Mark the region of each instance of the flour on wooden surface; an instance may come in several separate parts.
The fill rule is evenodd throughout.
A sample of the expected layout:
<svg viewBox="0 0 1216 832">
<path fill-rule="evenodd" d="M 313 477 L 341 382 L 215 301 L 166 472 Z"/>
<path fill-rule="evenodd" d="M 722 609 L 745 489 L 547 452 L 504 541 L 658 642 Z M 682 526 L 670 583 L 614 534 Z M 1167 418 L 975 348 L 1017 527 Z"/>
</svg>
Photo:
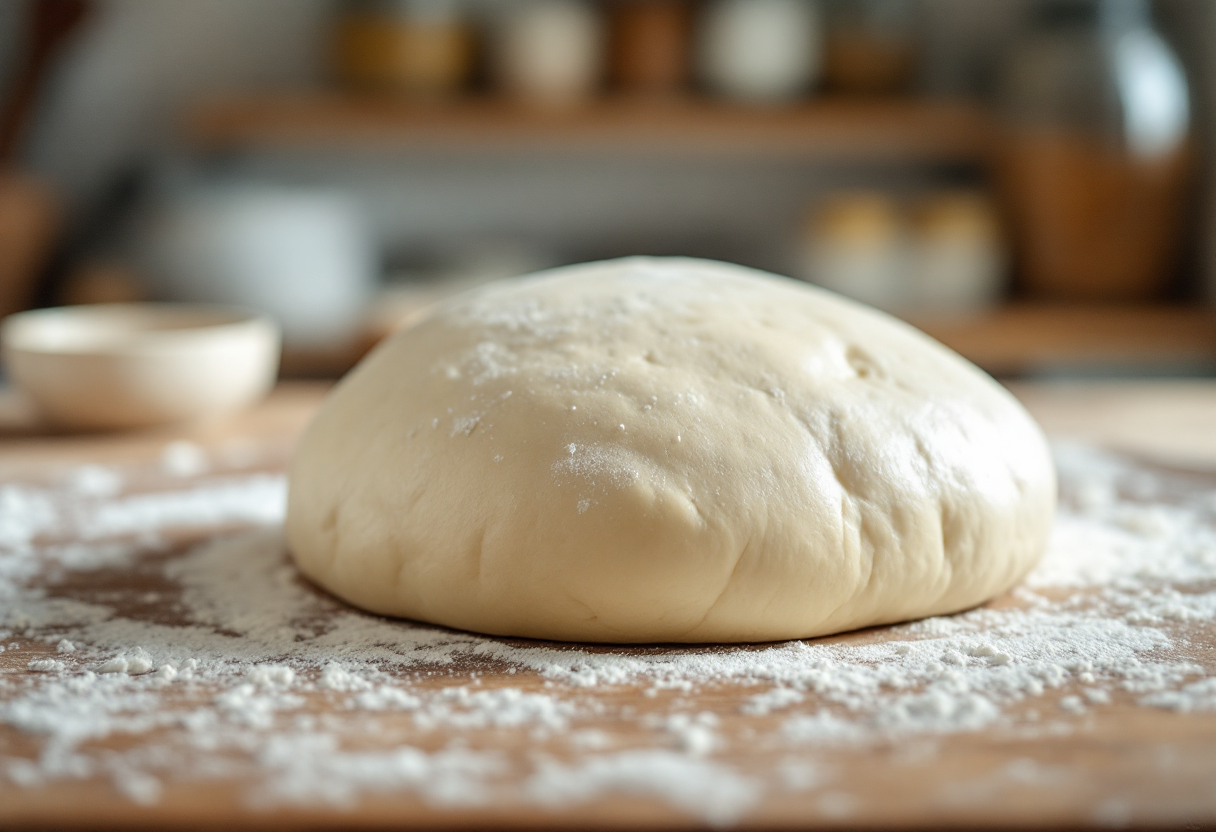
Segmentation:
<svg viewBox="0 0 1216 832">
<path fill-rule="evenodd" d="M 1216 490 L 1188 475 L 1158 472 L 1089 448 L 1058 447 L 1062 507 L 1049 555 L 1011 600 L 972 611 L 844 637 L 764 646 L 655 647 L 619 650 L 489 638 L 362 614 L 311 588 L 292 567 L 277 526 L 283 512 L 284 482 L 278 475 L 215 475 L 191 488 L 127 495 L 120 470 L 82 467 L 56 487 L 0 485 L 0 723 L 35 737 L 41 750 L 33 758 L 0 754 L 0 790 L 104 775 L 136 804 L 155 804 L 167 783 L 225 777 L 245 782 L 250 805 L 309 804 L 356 806 L 363 795 L 408 790 L 432 805 L 568 805 L 620 795 L 657 800 L 712 823 L 729 825 L 776 791 L 813 791 L 824 818 L 844 818 L 856 810 L 856 798 L 840 790 L 817 753 L 893 742 L 910 753 L 951 734 L 988 730 L 1016 736 L 1062 733 L 1116 701 L 1183 713 L 1216 710 L 1211 646 L 1180 637 L 1178 627 L 1216 621 Z M 176 448 L 161 461 L 170 473 L 194 476 L 210 468 L 193 450 Z M 735 692 L 730 712 L 697 710 L 689 695 L 708 690 Z M 227 530 L 199 546 L 172 546 L 169 532 Z M 765 758 L 746 769 L 730 764 L 724 752 L 761 748 Z M 510 755 L 521 736 L 532 750 L 524 761 Z M 583 475 L 578 448 L 567 476 Z M 640 689 L 643 700 L 607 694 Z M 97 745 L 120 737 L 122 752 Z"/>
</svg>

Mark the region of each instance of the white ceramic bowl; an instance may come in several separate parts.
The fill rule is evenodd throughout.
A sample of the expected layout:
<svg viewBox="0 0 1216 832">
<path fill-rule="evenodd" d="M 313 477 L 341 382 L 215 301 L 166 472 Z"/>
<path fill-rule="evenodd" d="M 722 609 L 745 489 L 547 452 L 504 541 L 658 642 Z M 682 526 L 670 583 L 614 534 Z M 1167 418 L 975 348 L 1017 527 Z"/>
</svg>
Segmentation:
<svg viewBox="0 0 1216 832">
<path fill-rule="evenodd" d="M 89 430 L 135 428 L 204 418 L 240 409 L 263 397 L 275 382 L 280 350 L 280 334 L 277 325 L 264 315 L 229 307 L 161 304 L 120 304 L 43 309 L 12 315 L 0 323 L 0 347 L 9 380 L 29 395 L 48 422 L 63 428 Z"/>
</svg>

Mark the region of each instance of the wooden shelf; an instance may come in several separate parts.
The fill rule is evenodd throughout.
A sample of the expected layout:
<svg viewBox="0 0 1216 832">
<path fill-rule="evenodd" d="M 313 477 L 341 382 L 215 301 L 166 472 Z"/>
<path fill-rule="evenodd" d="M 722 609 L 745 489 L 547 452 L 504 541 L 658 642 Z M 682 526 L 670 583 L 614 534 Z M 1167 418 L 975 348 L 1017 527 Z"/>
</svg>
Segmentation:
<svg viewBox="0 0 1216 832">
<path fill-rule="evenodd" d="M 1188 370 L 1216 371 L 1216 309 L 1179 306 L 1070 306 L 1015 304 L 987 313 L 953 318 L 909 317 L 911 323 L 994 375 L 1007 377 L 1054 371 L 1079 371 L 1144 372 Z M 400 326 L 417 320 L 440 295 L 385 295 L 370 315 L 362 338 L 340 353 L 286 353 L 282 370 L 287 377 L 332 378 L 347 371 L 370 347 Z"/>
<path fill-rule="evenodd" d="M 656 154 L 683 157 L 800 159 L 833 162 L 918 162 L 985 163 L 1000 139 L 993 118 L 983 108 L 968 104 L 897 99 L 887 100 L 819 100 L 783 107 L 751 107 L 693 98 L 658 102 L 610 98 L 574 108 L 544 109 L 492 98 L 427 103 L 317 92 L 285 95 L 224 99 L 201 103 L 187 116 L 185 139 L 197 150 L 316 149 L 361 152 L 372 150 L 478 154 L 484 156 L 528 154 Z M 913 317 L 913 323 L 994 374 L 1013 375 L 1052 369 L 1093 369 L 1216 368 L 1216 310 L 1176 306 L 1124 307 L 1064 306 L 1019 304 L 981 315 L 953 318 Z M 296 373 L 328 372 L 349 360 L 321 362 L 309 356 L 288 363 Z"/>
<path fill-rule="evenodd" d="M 185 126 L 186 138 L 196 148 L 207 150 L 280 147 L 470 151 L 494 154 L 528 152 L 596 152 L 798 157 L 850 160 L 979 162 L 988 156 L 995 131 L 986 110 L 969 104 L 896 100 L 823 100 L 781 107 L 751 107 L 697 99 L 661 101 L 606 99 L 587 105 L 561 109 L 544 109 L 490 98 L 422 104 L 390 99 L 319 93 L 219 100 L 199 104 L 188 116 Z"/>
<path fill-rule="evenodd" d="M 1216 369 L 1216 309 L 1178 306 L 1082 306 L 1012 305 L 993 312 L 956 319 L 912 318 L 912 323 L 995 375 L 1014 375 L 1054 369 L 1097 369 L 1144 370 L 1182 368 Z"/>
</svg>

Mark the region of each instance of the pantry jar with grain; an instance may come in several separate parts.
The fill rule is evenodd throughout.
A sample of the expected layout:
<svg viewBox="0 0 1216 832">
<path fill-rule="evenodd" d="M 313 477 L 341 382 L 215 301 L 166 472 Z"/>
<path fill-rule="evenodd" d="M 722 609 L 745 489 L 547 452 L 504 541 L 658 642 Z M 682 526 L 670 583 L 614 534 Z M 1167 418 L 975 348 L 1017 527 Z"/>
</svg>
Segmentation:
<svg viewBox="0 0 1216 832">
<path fill-rule="evenodd" d="M 353 89 L 430 97 L 447 96 L 461 91 L 467 83 L 474 65 L 474 38 L 463 7 L 457 0 L 348 0 L 340 6 L 332 33 L 331 54 L 334 74 L 340 82 Z"/>
<path fill-rule="evenodd" d="M 1032 28 L 1012 56 L 1005 73 L 1003 96 L 1008 129 L 1002 156 L 1001 175 L 1011 211 L 1022 283 L 1029 295 L 1046 299 L 1102 301 L 1144 301 L 1160 296 L 1167 288 L 1179 245 L 1190 165 L 1188 89 L 1180 62 L 1152 26 L 1145 0 L 1055 0 L 1041 7 Z"/>
<path fill-rule="evenodd" d="M 669 96 L 682 92 L 688 79 L 693 6 L 689 0 L 616 0 L 609 4 L 610 73 L 615 88 L 628 94 Z"/>
</svg>

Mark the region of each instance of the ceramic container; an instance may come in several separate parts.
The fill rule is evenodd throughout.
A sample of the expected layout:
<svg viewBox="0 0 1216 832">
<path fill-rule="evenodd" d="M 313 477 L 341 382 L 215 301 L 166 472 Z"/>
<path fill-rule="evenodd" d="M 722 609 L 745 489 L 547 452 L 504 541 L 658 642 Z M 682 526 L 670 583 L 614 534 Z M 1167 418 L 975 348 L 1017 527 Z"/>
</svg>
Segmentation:
<svg viewBox="0 0 1216 832">
<path fill-rule="evenodd" d="M 239 309 L 209 306 L 160 304 L 122 304 L 41 309 L 10 316 L 0 326 L 0 349 L 9 380 L 30 397 L 48 423 L 69 430 L 116 430 L 182 422 L 229 413 L 252 404 L 268 392 L 276 378 L 280 343 L 278 326 L 267 316 Z"/>
<path fill-rule="evenodd" d="M 990 199 L 982 193 L 969 191 L 946 191 L 930 195 L 923 200 L 914 213 L 912 224 L 912 257 L 907 304 L 909 310 L 937 315 L 974 313 L 996 305 L 1002 297 L 1006 284 L 1007 259 L 997 210 Z"/>
<path fill-rule="evenodd" d="M 812 0 L 714 0 L 705 10 L 699 31 L 698 59 L 702 77 L 713 90 L 728 97 L 759 102 L 784 101 L 806 93 L 815 81 L 819 71 L 822 34 L 818 8 Z"/>
<path fill-rule="evenodd" d="M 519 99 L 543 105 L 574 105 L 590 99 L 602 81 L 604 56 L 605 26 L 599 8 L 583 0 L 521 0 L 504 7 L 497 22 L 494 56 L 498 84 L 509 94 Z"/>
<path fill-rule="evenodd" d="M 355 338 L 376 280 L 376 253 L 366 219 L 353 201 L 339 190 L 254 184 L 226 185 L 202 184 L 166 196 L 146 226 L 144 268 L 152 280 L 155 297 L 166 301 L 239 305 L 270 313 L 282 326 L 289 349 L 319 350 L 339 348 Z"/>
<path fill-rule="evenodd" d="M 819 205 L 810 218 L 803 241 L 801 277 L 840 294 L 889 311 L 901 309 L 908 303 L 908 281 L 909 247 L 905 228 L 897 203 L 881 192 L 859 191 L 834 194 Z"/>
</svg>

